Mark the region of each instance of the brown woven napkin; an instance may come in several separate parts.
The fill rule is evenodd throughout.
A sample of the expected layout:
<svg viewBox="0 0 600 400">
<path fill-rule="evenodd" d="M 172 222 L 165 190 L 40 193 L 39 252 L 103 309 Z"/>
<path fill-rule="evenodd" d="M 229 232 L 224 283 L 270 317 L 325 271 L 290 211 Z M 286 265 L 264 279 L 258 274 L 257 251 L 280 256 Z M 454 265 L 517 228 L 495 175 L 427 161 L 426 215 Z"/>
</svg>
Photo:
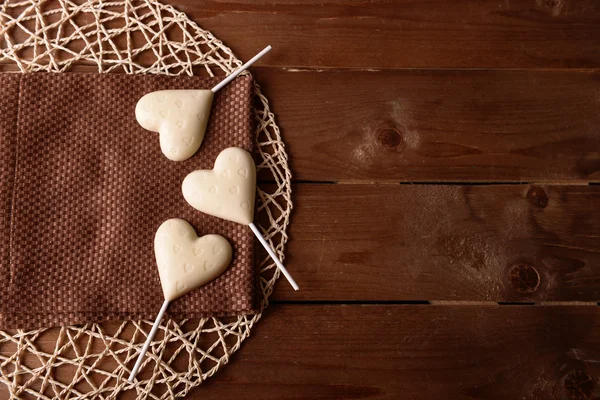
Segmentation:
<svg viewBox="0 0 600 400">
<path fill-rule="evenodd" d="M 155 318 L 163 300 L 153 249 L 154 232 L 164 220 L 176 217 L 189 221 L 200 235 L 214 233 L 227 237 L 234 250 L 234 262 L 221 277 L 171 303 L 168 314 L 175 318 L 231 315 L 253 311 L 254 302 L 253 237 L 250 228 L 198 212 L 186 203 L 181 193 L 181 182 L 188 173 L 199 168 L 210 169 L 221 150 L 234 145 L 251 151 L 252 143 L 250 106 L 252 81 L 250 77 L 240 77 L 216 94 L 206 135 L 198 153 L 185 162 L 172 162 L 162 155 L 157 134 L 146 131 L 137 124 L 134 113 L 136 101 L 148 92 L 164 89 L 209 89 L 219 78 L 174 77 L 68 73 L 64 74 L 0 74 L 0 264 L 0 328 L 32 328 L 126 318 Z"/>
</svg>

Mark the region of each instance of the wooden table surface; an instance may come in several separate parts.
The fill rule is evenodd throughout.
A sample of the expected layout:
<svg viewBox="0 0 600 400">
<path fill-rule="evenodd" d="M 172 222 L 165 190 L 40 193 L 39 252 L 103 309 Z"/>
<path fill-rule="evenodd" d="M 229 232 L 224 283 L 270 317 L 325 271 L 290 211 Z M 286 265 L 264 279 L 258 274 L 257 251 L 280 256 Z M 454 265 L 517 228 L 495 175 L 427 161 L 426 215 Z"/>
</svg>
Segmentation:
<svg viewBox="0 0 600 400">
<path fill-rule="evenodd" d="M 202 2 L 178 0 L 172 3 L 225 42 L 244 60 L 268 43 L 275 49 L 252 71 L 271 102 L 289 152 L 293 177 L 294 206 L 285 261 L 302 288 L 296 294 L 283 279 L 278 282 L 269 310 L 228 366 L 188 396 L 192 399 L 533 399 L 582 399 L 600 396 L 600 212 L 600 4 L 597 0 L 373 1 Z"/>
<path fill-rule="evenodd" d="M 282 278 L 276 286 L 271 305 L 248 339 L 223 370 L 189 394 L 189 399 L 583 399 L 600 397 L 600 127 L 600 4 L 599 0 L 363 1 L 332 0 L 230 1 L 169 0 L 175 6 L 225 42 L 240 59 L 247 59 L 268 43 L 275 48 L 252 71 L 271 103 L 288 150 L 293 174 L 293 210 L 285 263 L 302 288 L 295 293 Z"/>
</svg>

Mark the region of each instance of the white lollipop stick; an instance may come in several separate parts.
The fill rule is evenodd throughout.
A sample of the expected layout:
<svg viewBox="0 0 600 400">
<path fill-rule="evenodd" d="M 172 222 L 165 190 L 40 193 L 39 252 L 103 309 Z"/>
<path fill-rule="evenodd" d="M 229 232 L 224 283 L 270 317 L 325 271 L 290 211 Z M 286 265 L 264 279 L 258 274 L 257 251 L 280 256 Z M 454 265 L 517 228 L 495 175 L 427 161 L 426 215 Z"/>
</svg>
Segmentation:
<svg viewBox="0 0 600 400">
<path fill-rule="evenodd" d="M 264 238 L 254 223 L 250 223 L 249 226 L 253 232 L 275 263 L 276 265 L 294 289 L 294 290 L 298 291 L 299 287 L 298 285 L 282 263 L 277 256 L 268 243 Z"/>
<path fill-rule="evenodd" d="M 210 90 L 215 93 L 226 85 L 238 76 L 242 72 L 247 69 L 258 60 L 263 56 L 270 51 L 272 47 L 269 45 L 259 53 L 252 58 L 239 68 Z"/>
<path fill-rule="evenodd" d="M 128 382 L 132 382 L 137 374 L 140 367 L 144 359 L 146 353 L 157 331 L 161 321 L 166 311 L 169 304 L 169 300 L 165 300 L 154 323 L 145 343 L 144 344 L 139 355 L 135 365 L 134 366 L 128 379 Z"/>
<path fill-rule="evenodd" d="M 210 90 L 205 89 L 199 90 L 164 90 L 152 92 L 145 95 L 138 101 L 135 110 L 136 119 L 140 126 L 147 130 L 160 133 L 160 149 L 166 157 L 173 161 L 183 161 L 188 159 L 196 153 L 202 143 L 206 130 L 215 93 L 233 80 L 243 71 L 247 69 L 265 54 L 271 50 L 271 45 L 266 48 L 228 76 Z"/>
<path fill-rule="evenodd" d="M 138 372 L 147 351 L 156 333 L 170 302 L 203 285 L 214 279 L 224 272 L 230 264 L 232 259 L 232 247 L 226 239 L 218 235 L 206 235 L 199 238 L 191 225 L 184 220 L 175 218 L 165 221 L 158 229 L 155 235 L 154 250 L 161 284 L 165 300 L 143 346 L 127 381 L 132 382 Z"/>
<path fill-rule="evenodd" d="M 207 214 L 245 225 L 249 226 L 288 281 L 295 290 L 299 290 L 299 287 L 260 232 L 254 223 L 254 205 L 256 197 L 256 166 L 251 154 L 240 148 L 232 147 L 222 151 L 217 157 L 212 170 L 196 170 L 187 175 L 182 184 L 182 192 L 185 199 L 192 207 Z"/>
</svg>

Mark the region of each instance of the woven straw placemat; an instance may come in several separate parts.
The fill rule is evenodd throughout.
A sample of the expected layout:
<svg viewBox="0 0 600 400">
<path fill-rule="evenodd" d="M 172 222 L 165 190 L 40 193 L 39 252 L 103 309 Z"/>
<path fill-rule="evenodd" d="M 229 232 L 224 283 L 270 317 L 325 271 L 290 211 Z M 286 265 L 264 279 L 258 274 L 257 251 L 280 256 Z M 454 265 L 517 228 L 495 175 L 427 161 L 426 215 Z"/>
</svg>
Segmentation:
<svg viewBox="0 0 600 400">
<path fill-rule="evenodd" d="M 260 258 L 260 286 L 262 298 L 259 313 L 246 316 L 163 322 L 135 385 L 127 383 L 126 379 L 153 321 L 128 321 L 25 331 L 0 331 L 0 395 L 8 393 L 15 398 L 70 399 L 115 399 L 126 391 L 133 398 L 167 399 L 182 396 L 216 372 L 240 346 L 261 316 L 279 273 L 266 254 Z M 66 72 L 79 65 L 93 65 L 99 73 L 116 72 L 143 74 L 225 76 L 242 64 L 223 43 L 174 8 L 154 0 L 140 1 L 31 1 L 7 1 L 0 5 L 0 62 L 16 65 L 21 72 Z M 256 124 L 255 147 L 259 160 L 258 171 L 261 178 L 276 184 L 258 188 L 258 211 L 256 217 L 260 229 L 282 259 L 291 208 L 290 174 L 283 142 L 267 101 L 256 82 L 253 88 L 257 99 L 254 110 Z"/>
</svg>

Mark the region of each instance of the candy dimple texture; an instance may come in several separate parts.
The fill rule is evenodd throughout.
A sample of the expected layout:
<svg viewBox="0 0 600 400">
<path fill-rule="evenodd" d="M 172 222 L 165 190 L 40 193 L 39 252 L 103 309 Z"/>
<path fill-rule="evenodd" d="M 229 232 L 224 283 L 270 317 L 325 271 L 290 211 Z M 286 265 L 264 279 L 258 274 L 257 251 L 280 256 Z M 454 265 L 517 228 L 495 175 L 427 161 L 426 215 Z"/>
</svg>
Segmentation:
<svg viewBox="0 0 600 400">
<path fill-rule="evenodd" d="M 256 184 L 256 167 L 250 154 L 243 149 L 232 147 L 222 151 L 216 159 L 213 170 L 199 170 L 191 173 L 183 180 L 182 189 L 185 200 L 193 207 L 202 212 L 225 219 L 247 225 L 251 223 L 253 218 Z"/>
<path fill-rule="evenodd" d="M 163 90 L 149 93 L 145 95 L 138 101 L 135 111 L 137 121 L 145 129 L 159 133 L 160 146 L 163 153 L 168 159 L 175 161 L 183 161 L 194 155 L 202 143 L 210 114 L 214 93 L 209 90 Z"/>
<path fill-rule="evenodd" d="M 227 269 L 232 259 L 232 247 L 226 239 L 218 235 L 206 235 L 198 238 L 192 226 L 184 220 L 178 219 L 171 219 L 164 222 L 156 232 L 154 245 L 155 255 L 162 287 L 165 299 L 171 301 L 202 285 L 206 284 L 217 277 Z"/>
</svg>

